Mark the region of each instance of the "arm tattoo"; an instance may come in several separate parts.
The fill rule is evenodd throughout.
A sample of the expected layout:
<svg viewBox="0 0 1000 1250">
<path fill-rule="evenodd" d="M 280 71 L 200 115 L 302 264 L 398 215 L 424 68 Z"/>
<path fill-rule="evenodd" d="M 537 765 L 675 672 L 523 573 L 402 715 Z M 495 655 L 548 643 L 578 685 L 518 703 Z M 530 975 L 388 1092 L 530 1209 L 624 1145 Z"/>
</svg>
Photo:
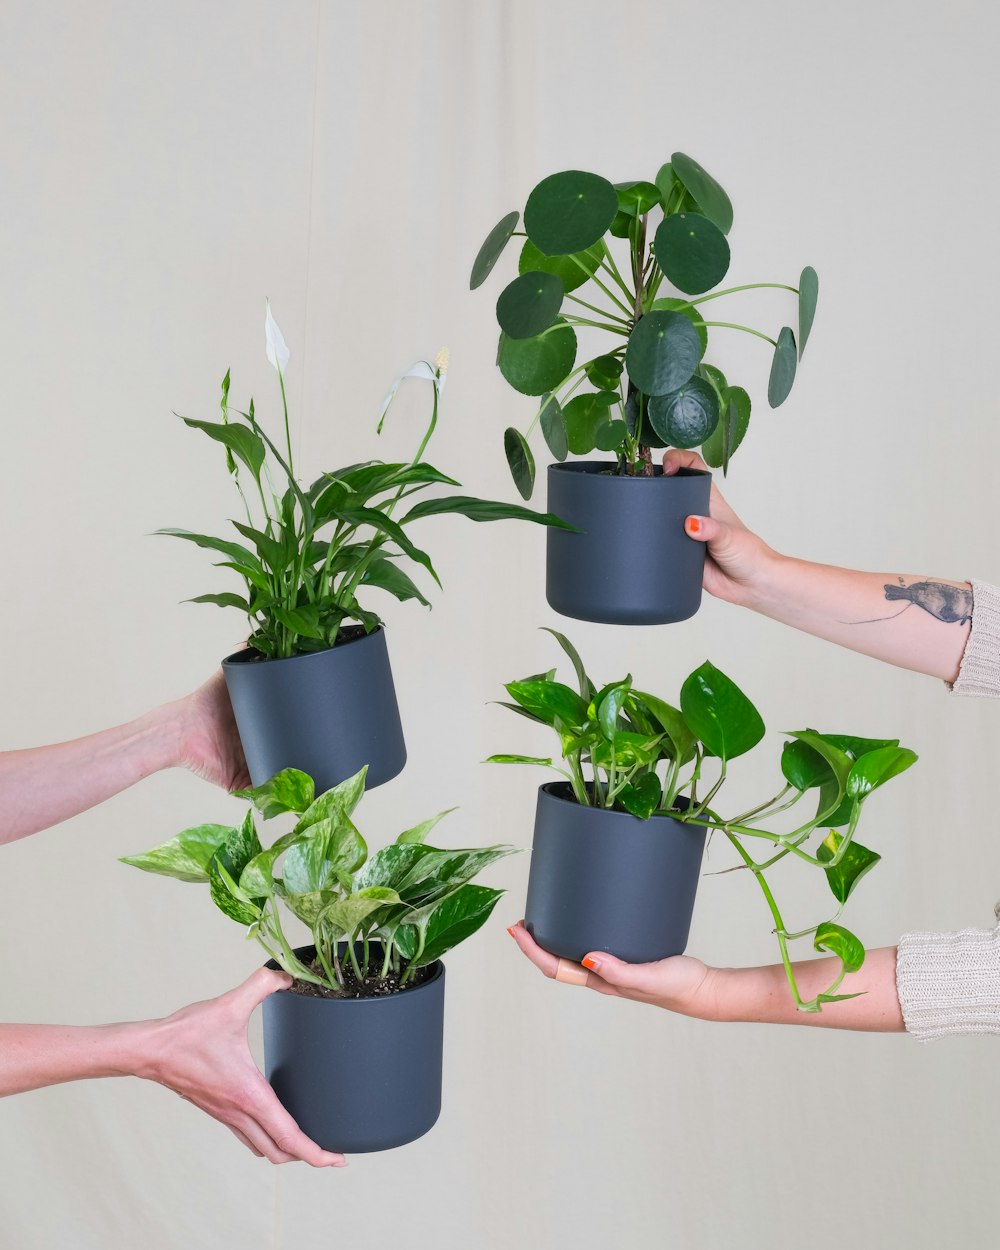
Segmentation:
<svg viewBox="0 0 1000 1250">
<path fill-rule="evenodd" d="M 888 616 L 854 623 L 872 623 L 891 619 L 915 605 L 944 623 L 961 625 L 971 621 L 973 612 L 973 592 L 968 586 L 954 586 L 931 580 L 918 581 L 907 585 L 903 577 L 899 577 L 898 584 L 884 584 L 886 601 L 906 601 L 904 608 Z"/>
</svg>

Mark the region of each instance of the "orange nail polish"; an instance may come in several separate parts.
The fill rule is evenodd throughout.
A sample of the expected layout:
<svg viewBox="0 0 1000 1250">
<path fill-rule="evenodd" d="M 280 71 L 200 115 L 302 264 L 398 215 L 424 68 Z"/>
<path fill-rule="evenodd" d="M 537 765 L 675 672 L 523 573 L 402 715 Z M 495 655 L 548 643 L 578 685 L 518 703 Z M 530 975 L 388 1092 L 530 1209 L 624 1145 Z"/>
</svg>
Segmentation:
<svg viewBox="0 0 1000 1250">
<path fill-rule="evenodd" d="M 583 967 L 593 971 L 597 969 L 599 965 L 598 960 L 590 956 L 586 956 L 581 962 Z"/>
<path fill-rule="evenodd" d="M 694 516 L 687 517 L 686 525 L 688 532 L 693 535 L 700 533 L 702 526 L 702 524 L 699 518 Z"/>
<path fill-rule="evenodd" d="M 508 927 L 507 930 L 508 934 L 513 938 L 515 936 L 514 931 L 514 927 Z"/>
</svg>

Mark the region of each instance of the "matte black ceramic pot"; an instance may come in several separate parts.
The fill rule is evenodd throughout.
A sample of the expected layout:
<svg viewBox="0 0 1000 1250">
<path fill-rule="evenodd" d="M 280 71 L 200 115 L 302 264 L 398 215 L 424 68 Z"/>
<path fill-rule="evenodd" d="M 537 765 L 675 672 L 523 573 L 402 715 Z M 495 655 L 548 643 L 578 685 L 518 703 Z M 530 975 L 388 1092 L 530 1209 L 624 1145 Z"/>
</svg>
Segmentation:
<svg viewBox="0 0 1000 1250">
<path fill-rule="evenodd" d="M 550 783 L 539 789 L 524 925 L 543 949 L 577 962 L 590 951 L 606 951 L 627 962 L 644 963 L 683 953 L 686 945 L 700 873 L 706 830 L 659 815 L 643 821 L 629 814 L 579 805 L 567 783 Z"/>
<path fill-rule="evenodd" d="M 325 651 L 283 659 L 260 659 L 250 648 L 224 659 L 222 666 L 253 784 L 258 785 L 288 766 L 312 775 L 318 795 L 368 765 L 367 785 L 369 789 L 396 777 L 406 764 L 406 751 L 383 628 Z"/>
<path fill-rule="evenodd" d="M 700 606 L 705 545 L 688 537 L 683 527 L 687 515 L 708 515 L 711 477 L 707 471 L 683 469 L 675 476 L 665 477 L 658 466 L 651 477 L 615 475 L 613 462 L 583 461 L 549 465 L 547 508 L 575 527 L 578 532 L 548 528 L 546 594 L 549 605 L 564 616 L 596 622 L 632 625 L 662 624 L 684 620 L 695 614 Z"/>
<path fill-rule="evenodd" d="M 441 1099 L 445 968 L 439 961 L 431 966 L 431 977 L 412 988 L 381 998 L 341 999 L 305 996 L 281 989 L 263 1001 L 265 1073 L 279 1099 L 304 1132 L 326 1150 L 349 1153 L 382 1151 L 408 1143 L 428 1132 L 439 1118 Z M 314 946 L 299 948 L 294 953 L 307 964 L 316 955 Z"/>
</svg>

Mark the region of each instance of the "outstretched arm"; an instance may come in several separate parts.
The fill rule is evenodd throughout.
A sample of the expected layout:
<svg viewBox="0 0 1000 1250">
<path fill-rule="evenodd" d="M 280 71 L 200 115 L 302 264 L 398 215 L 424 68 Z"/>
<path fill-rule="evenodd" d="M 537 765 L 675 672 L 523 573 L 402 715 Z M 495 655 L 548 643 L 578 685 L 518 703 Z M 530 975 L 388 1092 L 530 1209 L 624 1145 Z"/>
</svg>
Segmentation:
<svg viewBox="0 0 1000 1250">
<path fill-rule="evenodd" d="M 0 1097 L 78 1079 L 134 1075 L 160 1083 L 222 1123 L 255 1154 L 277 1164 L 300 1159 L 316 1167 L 344 1165 L 343 1156 L 322 1150 L 297 1127 L 253 1062 L 245 1035 L 250 1014 L 268 995 L 291 984 L 288 974 L 259 968 L 243 985 L 215 999 L 193 1004 L 164 1019 L 89 1027 L 0 1024 Z"/>
<path fill-rule="evenodd" d="M 837 644 L 893 664 L 955 682 L 970 631 L 973 609 L 973 590 L 968 582 L 915 574 L 858 572 L 781 555 L 746 527 L 713 484 L 709 517 L 689 517 L 686 526 L 689 536 L 708 545 L 704 587 L 712 594 Z M 682 467 L 705 468 L 695 452 L 669 451 L 663 461 L 668 476 Z"/>
<path fill-rule="evenodd" d="M 6 814 L 0 830 L 0 843 L 10 842 L 52 826 L 94 806 L 157 771 L 172 767 L 187 767 L 205 779 L 231 790 L 249 785 L 249 777 L 221 671 L 192 694 L 154 710 L 129 723 L 72 741 L 0 754 L 0 809 Z"/>
</svg>

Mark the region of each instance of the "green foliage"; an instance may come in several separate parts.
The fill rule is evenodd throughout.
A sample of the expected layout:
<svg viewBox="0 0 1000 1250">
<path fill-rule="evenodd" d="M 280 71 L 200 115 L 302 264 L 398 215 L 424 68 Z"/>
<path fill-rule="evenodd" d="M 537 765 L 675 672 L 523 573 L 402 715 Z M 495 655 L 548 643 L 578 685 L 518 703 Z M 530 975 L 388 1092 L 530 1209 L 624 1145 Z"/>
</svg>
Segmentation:
<svg viewBox="0 0 1000 1250">
<path fill-rule="evenodd" d="M 249 620 L 249 645 L 267 658 L 278 658 L 327 649 L 348 638 L 353 626 L 371 633 L 382 621 L 367 601 L 369 591 L 379 590 L 403 602 L 413 600 L 429 606 L 428 599 L 404 567 L 408 561 L 439 581 L 429 554 L 411 540 L 409 526 L 425 517 L 449 512 L 478 521 L 512 519 L 559 525 L 558 518 L 513 505 L 458 495 L 424 495 L 432 486 L 459 486 L 458 482 L 422 459 L 437 423 L 445 364 L 421 362 L 407 374 L 431 381 L 433 391 L 429 423 L 413 459 L 407 462 L 366 461 L 323 473 L 308 487 L 301 485 L 294 470 L 282 361 L 276 354 L 284 419 L 285 447 L 282 453 L 256 418 L 253 400 L 245 412 L 229 407 L 230 375 L 226 374 L 222 387 L 221 423 L 185 419 L 185 423 L 224 447 L 228 472 L 236 485 L 245 519 L 232 521 L 240 542 L 174 528 L 158 530 L 224 556 L 216 565 L 236 572 L 245 584 L 245 596 L 229 592 L 198 595 L 193 601 L 242 610 Z M 553 299 L 562 300 L 562 284 L 558 278 L 540 272 L 520 291 L 543 289 L 542 310 L 525 295 L 512 302 L 512 323 L 533 327 Z M 497 226 L 477 266 L 482 281 L 517 222 L 517 215 Z M 521 457 L 516 469 L 524 497 L 530 496 L 534 465 L 526 442 L 515 432 Z M 389 391 L 378 425 L 380 431 L 402 378 Z M 393 516 L 403 500 L 410 501 L 404 516 Z M 564 357 L 559 357 L 558 378 L 563 376 Z M 537 339 L 524 339 L 530 350 Z"/>
<path fill-rule="evenodd" d="M 442 812 L 399 835 L 397 842 L 368 857 L 367 845 L 351 819 L 364 789 L 365 769 L 314 799 L 312 778 L 289 768 L 252 790 L 239 793 L 253 802 L 241 826 L 204 825 L 186 830 L 162 845 L 121 861 L 150 872 L 209 885 L 210 897 L 220 911 L 247 929 L 275 961 L 294 976 L 338 992 L 345 988 L 343 948 L 358 977 L 397 975 L 404 986 L 414 970 L 436 960 L 484 925 L 503 891 L 470 884 L 472 877 L 515 849 L 507 845 L 462 849 L 428 847 L 425 838 L 447 812 Z M 310 927 L 322 971 L 306 969 L 295 957 L 282 925 L 282 908 Z M 254 819 L 254 808 L 266 819 L 289 812 L 299 817 L 294 827 L 263 850 Z"/>
<path fill-rule="evenodd" d="M 556 670 L 508 683 L 509 709 L 556 732 L 559 759 L 519 753 L 496 754 L 487 762 L 552 767 L 567 781 L 572 798 L 580 805 L 627 812 L 642 820 L 668 815 L 678 822 L 699 825 L 728 839 L 763 890 L 792 992 L 800 1009 L 812 1012 L 841 997 L 834 993 L 845 975 L 860 968 L 865 952 L 860 940 L 836 922 L 840 914 L 795 934 L 788 932 L 765 874 L 783 861 L 821 871 L 840 909 L 881 857 L 854 839 L 864 805 L 875 791 L 913 765 L 917 755 L 894 740 L 803 730 L 790 733 L 779 758 L 784 785 L 775 795 L 743 812 L 726 817 L 718 813 L 730 763 L 759 745 L 765 737 L 765 724 L 750 698 L 725 674 L 706 661 L 681 684 L 679 708 L 635 686 L 631 675 L 599 688 L 589 675 L 577 650 L 564 635 L 548 629 L 572 664 L 577 689 L 557 679 Z M 839 956 L 842 969 L 832 985 L 807 1003 L 800 998 L 788 949 L 790 941 L 812 936 L 816 948 Z M 819 794 L 814 816 L 783 830 L 776 818 L 795 807 L 809 793 Z M 758 861 L 748 848 L 761 843 L 768 856 Z M 712 782 L 704 776 L 714 760 L 718 762 Z"/>
<path fill-rule="evenodd" d="M 527 439 L 539 425 L 545 442 L 555 459 L 601 451 L 614 454 L 613 473 L 636 474 L 652 447 L 700 448 L 707 465 L 727 471 L 748 430 L 752 400 L 745 388 L 728 385 L 721 372 L 705 362 L 710 332 L 744 331 L 774 346 L 768 390 L 769 405 L 776 408 L 787 398 L 815 318 L 819 280 L 810 265 L 802 269 L 798 287 L 766 281 L 721 288 L 729 268 L 733 204 L 719 183 L 695 159 L 676 151 L 654 177 L 613 183 L 594 173 L 570 169 L 546 177 L 530 192 L 524 210 L 524 236 L 515 276 L 501 292 L 495 306 L 501 333 L 496 360 L 504 378 L 521 394 L 546 398 L 526 433 L 508 429 L 504 442 L 512 475 L 522 497 L 529 498 L 536 478 Z M 769 286 L 797 296 L 798 342 L 788 326 L 775 339 L 755 327 L 712 315 L 715 299 Z M 490 232 L 473 265 L 470 287 L 478 287 L 488 276 L 515 229 L 520 215 L 514 210 Z M 577 330 L 603 335 L 608 343 L 593 359 L 577 365 Z M 575 394 L 584 379 L 609 400 L 606 411 L 596 411 L 594 398 Z"/>
</svg>

